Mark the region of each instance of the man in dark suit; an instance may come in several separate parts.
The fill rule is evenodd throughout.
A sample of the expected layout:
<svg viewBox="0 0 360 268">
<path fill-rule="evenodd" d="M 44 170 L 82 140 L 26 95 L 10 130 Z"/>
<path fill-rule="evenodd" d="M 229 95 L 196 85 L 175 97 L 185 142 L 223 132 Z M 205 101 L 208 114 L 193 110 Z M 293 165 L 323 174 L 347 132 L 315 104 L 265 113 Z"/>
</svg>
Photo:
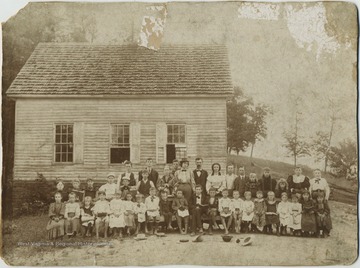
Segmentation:
<svg viewBox="0 0 360 268">
<path fill-rule="evenodd" d="M 202 224 L 202 214 L 205 213 L 206 207 L 206 196 L 203 190 L 201 185 L 196 185 L 195 188 L 195 192 L 191 198 L 190 206 L 189 206 L 192 217 L 191 226 L 192 231 L 191 234 L 192 236 L 195 235 L 196 231 L 199 230 L 199 233 L 203 233 Z"/>
<path fill-rule="evenodd" d="M 208 174 L 208 172 L 207 171 L 202 169 L 202 165 L 203 161 L 202 158 L 197 158 L 195 160 L 196 168 L 197 169 L 193 170 L 193 173 L 196 185 L 201 185 L 203 193 L 206 193 L 206 185 Z"/>
<path fill-rule="evenodd" d="M 152 168 L 153 164 L 153 162 L 152 158 L 148 158 L 146 161 L 146 169 L 147 169 L 149 174 L 148 177 L 149 180 L 152 181 L 155 186 L 157 185 L 157 183 L 159 176 L 158 172 L 154 169 Z M 139 181 L 143 180 L 142 179 L 142 174 L 140 170 L 139 175 Z"/>
<path fill-rule="evenodd" d="M 245 170 L 244 166 L 240 166 L 238 170 L 238 177 L 235 179 L 234 184 L 234 190 L 235 190 L 239 191 L 241 197 L 245 196 L 244 195 L 245 189 L 245 182 L 249 179 L 248 176 L 245 175 Z"/>
</svg>

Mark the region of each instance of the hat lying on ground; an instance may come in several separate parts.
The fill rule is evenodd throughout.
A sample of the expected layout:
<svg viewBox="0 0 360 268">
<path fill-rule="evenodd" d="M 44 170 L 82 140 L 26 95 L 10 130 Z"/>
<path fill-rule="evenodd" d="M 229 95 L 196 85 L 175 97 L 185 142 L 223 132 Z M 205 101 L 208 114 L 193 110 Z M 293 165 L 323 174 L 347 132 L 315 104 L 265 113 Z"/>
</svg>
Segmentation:
<svg viewBox="0 0 360 268">
<path fill-rule="evenodd" d="M 192 241 L 195 242 L 203 242 L 203 238 L 201 233 L 200 235 L 196 236 L 194 240 Z"/>
<path fill-rule="evenodd" d="M 252 244 L 253 238 L 250 236 L 248 236 L 241 240 L 240 244 L 242 245 L 240 246 L 247 246 Z"/>
<path fill-rule="evenodd" d="M 146 240 L 147 239 L 145 235 L 146 234 L 139 234 L 133 239 L 138 240 Z"/>
</svg>

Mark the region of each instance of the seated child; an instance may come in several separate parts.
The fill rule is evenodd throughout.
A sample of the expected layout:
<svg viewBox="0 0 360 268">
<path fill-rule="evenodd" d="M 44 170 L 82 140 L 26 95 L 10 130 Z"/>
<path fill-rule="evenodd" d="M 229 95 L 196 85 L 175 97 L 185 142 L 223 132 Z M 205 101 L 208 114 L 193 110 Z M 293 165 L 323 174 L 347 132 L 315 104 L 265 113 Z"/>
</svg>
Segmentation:
<svg viewBox="0 0 360 268">
<path fill-rule="evenodd" d="M 165 190 L 161 190 L 160 193 L 160 199 L 159 203 L 160 211 L 160 215 L 164 217 L 165 226 L 166 230 L 171 230 L 173 229 L 171 225 L 172 223 L 172 215 L 173 217 L 172 208 L 172 203 L 169 199 L 168 201 L 168 192 Z"/>
<path fill-rule="evenodd" d="M 189 213 L 188 208 L 188 203 L 184 196 L 182 191 L 181 190 L 177 190 L 176 192 L 176 196 L 173 201 L 172 205 L 172 209 L 176 212 L 176 216 L 178 224 L 179 229 L 181 234 L 187 234 L 188 228 Z M 182 229 L 182 222 L 184 221 L 185 230 Z"/>
<path fill-rule="evenodd" d="M 62 238 L 64 235 L 64 223 L 65 205 L 62 201 L 62 197 L 60 192 L 56 192 L 54 196 L 55 202 L 50 204 L 49 211 L 49 215 L 50 219 L 46 227 L 49 239 L 53 239 Z"/>
<path fill-rule="evenodd" d="M 249 180 L 248 178 L 245 182 L 245 191 L 247 191 L 251 192 L 251 194 L 252 198 L 256 198 L 256 195 L 257 191 L 261 190 L 261 184 L 256 175 L 256 173 L 250 173 L 249 176 Z"/>
<path fill-rule="evenodd" d="M 265 201 L 263 197 L 263 192 L 261 191 L 257 191 L 256 196 L 256 197 L 254 200 L 254 216 L 252 222 L 252 231 L 255 232 L 262 232 L 264 227 L 266 224 L 266 220 L 265 216 L 266 210 L 266 206 Z"/>
<path fill-rule="evenodd" d="M 292 194 L 292 201 L 290 204 L 290 208 L 291 212 L 290 213 L 291 215 L 289 223 L 290 231 L 294 236 L 301 236 L 301 226 L 302 210 L 302 206 L 298 199 L 298 195 L 295 193 L 296 194 Z"/>
<path fill-rule="evenodd" d="M 110 201 L 114 196 L 117 190 L 117 185 L 118 184 L 114 183 L 115 176 L 113 173 L 109 173 L 107 176 L 107 183 L 103 185 L 99 188 L 99 192 L 101 191 L 105 193 L 106 197 L 106 200 Z"/>
<path fill-rule="evenodd" d="M 71 193 L 72 191 L 75 195 L 75 202 L 83 202 L 84 194 L 84 190 L 80 187 L 81 183 L 80 179 L 78 178 L 77 178 L 72 181 L 72 186 L 70 187 L 68 192 Z"/>
<path fill-rule="evenodd" d="M 268 198 L 265 200 L 266 210 L 265 214 L 266 224 L 264 228 L 264 232 L 268 234 L 273 234 L 273 227 L 275 227 L 277 234 L 279 231 L 279 217 L 277 213 L 277 206 L 278 202 L 275 199 L 275 194 L 272 190 L 267 193 Z"/>
<path fill-rule="evenodd" d="M 275 197 L 281 199 L 281 195 L 283 192 L 288 193 L 289 193 L 289 188 L 287 180 L 283 178 L 280 178 L 277 183 L 275 189 Z"/>
<path fill-rule="evenodd" d="M 115 198 L 110 201 L 110 211 L 109 222 L 109 226 L 111 229 L 114 236 L 118 235 L 119 238 L 122 238 L 122 233 L 124 226 L 125 228 L 124 212 L 125 210 L 123 200 L 121 200 L 121 191 L 117 191 L 115 194 Z"/>
<path fill-rule="evenodd" d="M 94 224 L 95 217 L 92 208 L 93 208 L 92 203 L 92 198 L 89 196 L 85 196 L 84 200 L 84 204 L 82 208 L 81 209 L 80 216 L 81 214 L 81 220 L 82 232 L 83 236 L 91 236 Z"/>
<path fill-rule="evenodd" d="M 65 212 L 64 216 L 65 218 L 65 230 L 66 234 L 70 237 L 75 236 L 79 231 L 79 226 L 80 210 L 80 206 L 78 202 L 76 202 L 76 194 L 72 192 L 69 195 L 69 199 L 65 206 Z"/>
<path fill-rule="evenodd" d="M 220 228 L 219 227 L 216 222 L 216 218 L 218 211 L 218 205 L 219 207 L 218 199 L 216 196 L 217 191 L 216 190 L 215 188 L 210 188 L 209 191 L 209 196 L 206 202 L 206 203 L 209 206 L 208 213 L 211 219 L 209 226 L 209 234 L 212 235 L 213 228 L 214 229 L 216 230 Z"/>
<path fill-rule="evenodd" d="M 156 188 L 152 187 L 149 192 L 150 194 L 151 195 L 146 198 L 145 199 L 145 203 L 147 211 L 146 210 L 147 216 L 147 221 L 150 222 L 150 233 L 153 234 L 157 234 L 158 228 L 158 224 L 160 215 L 159 210 L 159 204 L 160 200 L 159 199 L 156 195 Z M 147 228 L 147 226 L 145 226 L 145 231 Z M 155 224 L 155 229 L 154 227 Z"/>
<path fill-rule="evenodd" d="M 142 232 L 143 229 L 144 231 L 144 227 L 146 223 L 146 206 L 144 203 L 144 196 L 141 194 L 137 194 L 136 197 L 135 216 L 136 214 L 137 226 L 136 233 L 134 234 L 138 234 Z"/>
<path fill-rule="evenodd" d="M 192 217 L 191 226 L 192 231 L 191 235 L 195 235 L 196 232 L 199 231 L 199 233 L 203 233 L 203 231 L 202 226 L 203 228 L 202 219 L 202 214 L 206 211 L 204 211 L 207 206 L 205 202 L 206 200 L 205 194 L 202 193 L 202 186 L 200 185 L 196 185 L 195 188 L 195 193 L 192 197 L 190 207 Z"/>
<path fill-rule="evenodd" d="M 250 225 L 253 219 L 254 215 L 254 202 L 252 201 L 251 200 L 252 195 L 250 191 L 245 191 L 244 195 L 245 199 L 243 203 L 243 214 L 242 219 L 243 225 L 241 229 L 244 230 L 245 233 L 248 233 L 250 229 Z"/>
<path fill-rule="evenodd" d="M 288 197 L 287 193 L 283 192 L 281 195 L 281 200 L 278 205 L 277 208 L 277 213 L 279 216 L 280 225 L 280 229 L 278 235 L 286 235 L 287 233 L 287 228 L 289 224 L 291 215 L 291 211 L 290 204 L 288 201 Z"/>
<path fill-rule="evenodd" d="M 137 190 L 140 195 L 141 193 L 144 197 L 148 197 L 149 196 L 150 188 L 155 188 L 154 183 L 148 178 L 149 174 L 148 168 L 141 171 L 142 179 L 138 182 L 137 186 Z"/>
<path fill-rule="evenodd" d="M 136 204 L 132 201 L 133 198 L 131 193 L 129 191 L 126 195 L 126 199 L 123 201 L 124 205 L 124 217 L 125 223 L 126 233 L 129 237 L 131 235 L 131 231 L 134 230 L 135 226 L 135 208 Z"/>
<path fill-rule="evenodd" d="M 93 179 L 89 178 L 87 180 L 87 184 L 85 190 L 85 195 L 84 193 L 85 198 L 87 196 L 91 197 L 93 203 L 96 198 L 96 194 L 97 192 L 95 188 L 94 189 L 94 184 Z"/>
<path fill-rule="evenodd" d="M 93 212 L 94 212 L 96 218 L 95 222 L 96 238 L 99 238 L 99 230 L 101 226 L 104 226 L 104 237 L 107 238 L 107 234 L 109 223 L 109 216 L 107 216 L 111 213 L 109 203 L 106 199 L 106 195 L 104 191 L 100 191 L 99 190 L 98 195 L 99 200 L 95 202 L 95 204 L 93 208 Z"/>
<path fill-rule="evenodd" d="M 157 189 L 160 191 L 165 190 L 170 195 L 172 194 L 174 187 L 174 176 L 171 171 L 169 166 L 167 165 L 165 165 L 164 170 L 164 175 L 163 177 L 158 179 L 157 184 Z"/>
<path fill-rule="evenodd" d="M 321 177 L 321 172 L 319 169 L 315 169 L 314 172 L 314 178 L 310 180 L 310 184 L 309 191 L 311 196 L 313 200 L 316 200 L 319 193 L 323 194 L 325 200 L 329 200 L 330 192 L 330 188 L 328 184 L 326 179 Z"/>
<path fill-rule="evenodd" d="M 244 201 L 240 198 L 240 194 L 238 190 L 234 190 L 233 193 L 233 197 L 230 208 L 231 210 L 235 225 L 235 231 L 236 233 L 240 233 L 242 219 L 243 209 L 243 205 Z"/>
<path fill-rule="evenodd" d="M 328 205 L 328 203 L 324 196 L 324 193 L 319 193 L 315 202 L 315 211 L 317 222 L 317 229 L 318 227 L 317 236 L 320 237 L 328 237 L 332 228 L 332 223 L 330 215 L 330 209 Z"/>
<path fill-rule="evenodd" d="M 229 192 L 228 189 L 223 189 L 222 192 L 222 198 L 219 199 L 219 204 L 218 211 L 219 209 L 222 225 L 223 225 L 225 230 L 225 234 L 229 234 L 229 228 L 231 227 L 232 221 L 232 212 L 230 208 L 231 206 L 231 200 L 228 196 Z"/>
<path fill-rule="evenodd" d="M 302 195 L 302 213 L 301 224 L 301 228 L 305 237 L 314 235 L 317 231 L 316 219 L 314 202 L 310 199 L 310 194 L 308 191 L 304 191 Z"/>
</svg>

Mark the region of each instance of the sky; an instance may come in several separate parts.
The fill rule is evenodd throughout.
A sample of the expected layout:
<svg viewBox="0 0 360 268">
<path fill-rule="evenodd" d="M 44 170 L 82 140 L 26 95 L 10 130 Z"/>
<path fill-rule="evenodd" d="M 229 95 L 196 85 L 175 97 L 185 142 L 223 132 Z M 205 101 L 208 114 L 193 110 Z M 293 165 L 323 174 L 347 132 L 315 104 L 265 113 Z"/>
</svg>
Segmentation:
<svg viewBox="0 0 360 268">
<path fill-rule="evenodd" d="M 152 17 L 157 27 L 157 34 L 161 34 L 163 43 L 189 43 L 193 44 L 212 43 L 227 44 L 233 84 L 242 88 L 247 95 L 252 97 L 256 103 L 265 103 L 273 109 L 273 114 L 267 118 L 268 137 L 263 141 L 255 145 L 254 157 L 290 162 L 283 144 L 282 133 L 292 127 L 295 112 L 293 98 L 301 97 L 301 134 L 310 140 L 316 131 L 329 131 L 329 99 L 335 103 L 339 119 L 336 123 L 334 137 L 334 145 L 345 138 L 356 139 L 356 64 L 357 60 L 356 45 L 357 39 L 356 10 L 353 5 L 344 3 L 309 3 L 305 4 L 291 3 L 264 4 L 234 2 L 206 5 L 195 3 L 191 5 L 185 3 L 167 4 L 165 20 L 159 22 L 159 14 L 140 4 L 111 4 L 105 8 L 101 6 L 90 8 L 87 12 L 96 17 L 98 30 L 94 43 L 121 43 L 134 30 L 136 38 L 140 37 L 144 16 Z M 29 1 L 19 0 L 1 0 L 0 21 L 5 21 Z M 62 5 L 58 9 L 56 15 L 68 18 L 74 9 Z M 299 163 L 317 166 L 313 159 L 300 159 Z"/>
</svg>

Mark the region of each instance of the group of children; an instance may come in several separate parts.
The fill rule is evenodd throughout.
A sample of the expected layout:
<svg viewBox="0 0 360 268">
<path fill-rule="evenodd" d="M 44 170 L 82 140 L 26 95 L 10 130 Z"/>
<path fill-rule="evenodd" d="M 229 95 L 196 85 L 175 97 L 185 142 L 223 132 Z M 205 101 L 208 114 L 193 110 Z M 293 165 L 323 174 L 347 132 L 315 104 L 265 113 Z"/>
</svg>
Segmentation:
<svg viewBox="0 0 360 268">
<path fill-rule="evenodd" d="M 106 238 L 110 229 L 112 236 L 119 237 L 141 233 L 157 234 L 160 222 L 164 222 L 162 226 L 165 231 L 170 231 L 174 228 L 173 221 L 173 215 L 177 222 L 177 227 L 181 234 L 187 234 L 190 228 L 192 235 L 204 232 L 203 227 L 207 228 L 209 234 L 218 229 L 223 229 L 226 235 L 231 231 L 236 233 L 249 232 L 283 235 L 327 237 L 332 227 L 329 207 L 323 191 L 312 196 L 307 189 L 300 191 L 281 191 L 279 200 L 276 196 L 274 191 L 267 191 L 264 199 L 264 191 L 256 190 L 255 195 L 250 191 L 245 191 L 242 196 L 239 190 L 228 191 L 225 187 L 220 193 L 212 186 L 206 194 L 201 184 L 196 185 L 193 193 L 190 199 L 186 199 L 181 189 L 175 189 L 172 196 L 166 189 L 159 190 L 149 184 L 147 196 L 139 191 L 133 193 L 127 182 L 119 188 L 113 181 L 115 176 L 111 173 L 108 177 L 108 182 L 95 191 L 92 179 L 88 180 L 86 190 L 79 190 L 79 180 L 74 181 L 69 193 L 63 190 L 64 186 L 61 181 L 57 185 L 57 189 L 54 195 L 54 203 L 50 204 L 49 212 L 50 220 L 47 226 L 48 234 L 50 239 L 60 238 L 65 235 L 72 237 L 79 234 L 85 237 L 92 236 L 94 226 L 97 239 L 102 232 Z M 68 199 L 64 204 L 62 200 L 66 194 Z M 146 181 L 147 174 L 146 169 L 143 173 Z M 221 224 L 217 223 L 220 215 Z"/>
</svg>

